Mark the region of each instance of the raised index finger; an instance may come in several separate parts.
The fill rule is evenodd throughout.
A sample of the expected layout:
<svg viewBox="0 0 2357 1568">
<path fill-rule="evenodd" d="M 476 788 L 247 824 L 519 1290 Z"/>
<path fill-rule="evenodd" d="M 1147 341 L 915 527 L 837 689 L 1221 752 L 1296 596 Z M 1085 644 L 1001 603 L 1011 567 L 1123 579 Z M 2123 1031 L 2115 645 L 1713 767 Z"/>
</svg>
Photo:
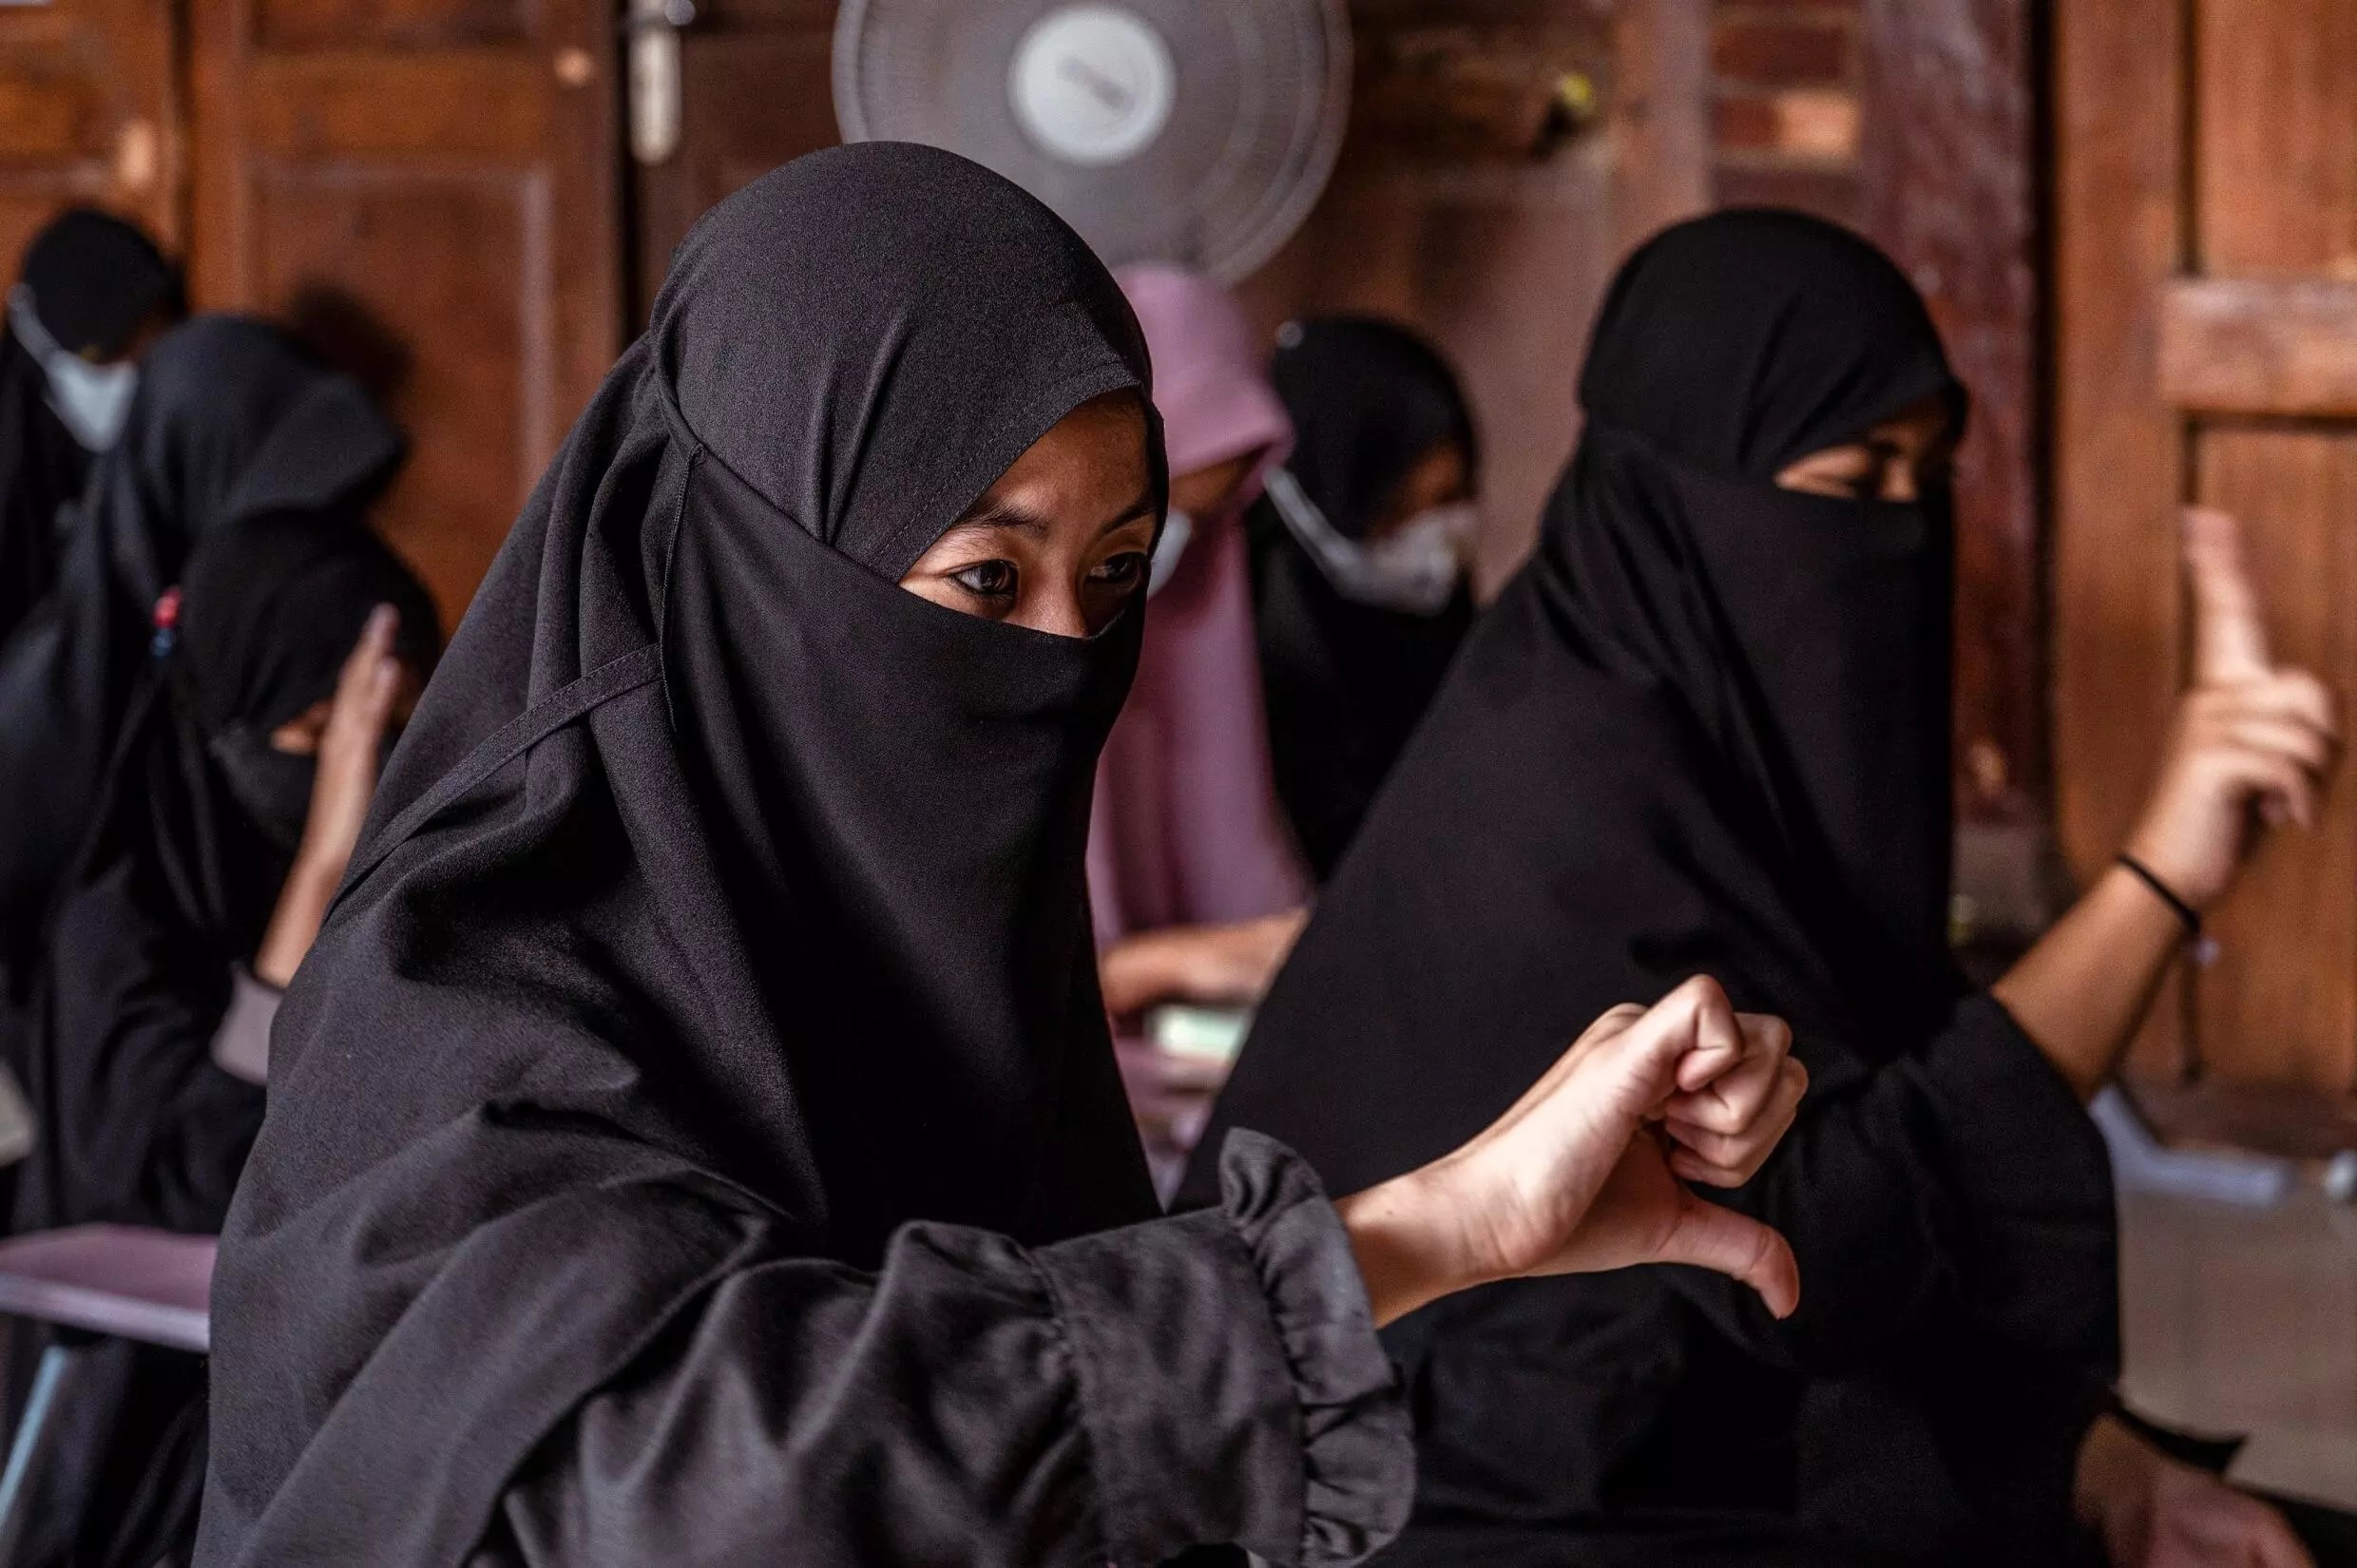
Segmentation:
<svg viewBox="0 0 2357 1568">
<path fill-rule="evenodd" d="M 2216 507 L 2188 507 L 2183 511 L 2183 545 L 2194 616 L 2194 679 L 2197 685 L 2221 685 L 2264 679 L 2271 672 L 2263 611 L 2249 570 L 2239 525 L 2232 515 Z"/>
</svg>

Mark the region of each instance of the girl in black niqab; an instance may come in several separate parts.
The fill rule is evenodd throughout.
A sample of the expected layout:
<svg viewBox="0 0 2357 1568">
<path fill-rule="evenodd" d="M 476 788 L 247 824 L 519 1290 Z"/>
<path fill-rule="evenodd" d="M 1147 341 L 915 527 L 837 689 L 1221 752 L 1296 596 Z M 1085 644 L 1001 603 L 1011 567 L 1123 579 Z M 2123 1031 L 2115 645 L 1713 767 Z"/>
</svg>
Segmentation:
<svg viewBox="0 0 2357 1568">
<path fill-rule="evenodd" d="M 1810 1291 L 1784 1323 L 1693 1270 L 1510 1284 L 1451 1299 L 1391 1331 L 1419 1415 L 1419 1514 L 1394 1555 L 1399 1563 L 1824 1559 L 1840 1545 L 1916 1560 L 2051 1561 L 2071 1547 L 2074 1521 L 2150 1504 L 2152 1468 L 2107 1501 L 2087 1483 L 2118 1357 L 2114 1214 L 2104 1150 L 2079 1102 L 2104 1080 L 2181 941 L 2177 914 L 2126 867 L 2108 875 L 1992 995 L 1968 992 L 1946 953 L 1951 528 L 1943 459 L 1964 402 L 1912 285 L 1866 241 L 1812 218 L 1727 212 L 1667 230 L 1630 259 L 1605 299 L 1581 383 L 1586 432 L 1545 516 L 1538 553 L 1480 623 L 1266 1003 L 1214 1119 L 1282 1136 L 1338 1187 L 1411 1168 L 1495 1113 L 1566 1023 L 1611 996 L 1654 996 L 1697 968 L 1723 978 L 1737 1002 L 1789 1018 L 1813 1082 L 1793 1136 L 1735 1201 L 1793 1236 Z M 2248 655 L 2190 696 L 2171 764 L 2134 851 L 2189 901 L 2209 902 L 2230 882 L 2251 802 L 2304 816 L 2333 746 L 2330 702 L 2311 679 Z M 2240 584 L 2230 545 L 2197 536 L 2195 586 L 2206 602 Z"/>
<path fill-rule="evenodd" d="M 198 1563 L 575 1564 L 692 1561 L 1146 1563 L 1203 1542 L 1319 1564 L 1364 1557 L 1396 1527 L 1408 1473 L 1405 1420 L 1371 1323 L 1469 1278 L 1420 1225 L 1440 1210 L 1512 1241 L 1504 1269 L 1599 1267 L 1657 1245 L 1745 1272 L 1785 1306 L 1794 1287 L 1773 1236 L 1678 1188 L 1638 1120 L 1664 1094 L 1728 1095 L 1752 1161 L 1787 1115 L 1774 1032 L 1701 986 L 1639 1020 L 1618 1014 L 1447 1174 L 1330 1204 L 1277 1145 L 1234 1139 L 1217 1208 L 1158 1219 L 1097 993 L 1083 864 L 1094 761 L 1138 656 L 1142 570 L 1165 498 L 1140 335 L 1109 275 L 1049 211 L 997 176 L 936 149 L 871 143 L 807 157 L 729 197 L 683 241 L 646 333 L 609 376 L 510 535 L 393 759 L 350 878 L 278 1020 L 268 1117 L 224 1231 L 214 1291 L 213 1450 Z M 1090 547 L 1038 575 L 1078 533 Z"/>
<path fill-rule="evenodd" d="M 1296 445 L 1272 492 L 1248 513 L 1257 642 L 1277 793 L 1318 880 L 1330 877 L 1472 624 L 1475 605 L 1461 557 L 1468 548 L 1480 454 L 1469 411 L 1453 373 L 1435 349 L 1397 324 L 1370 317 L 1336 316 L 1288 323 L 1281 333 L 1271 374 L 1295 428 Z M 1432 534 L 1412 563 L 1388 561 L 1369 546 L 1410 531 Z"/>
<path fill-rule="evenodd" d="M 199 542 L 256 519 L 293 516 L 355 517 L 396 468 L 400 438 L 356 384 L 321 367 L 275 327 L 240 316 L 200 316 L 164 335 L 146 354 L 123 436 L 100 460 L 65 543 L 56 583 L 0 653 L 0 818 L 16 826 L 0 839 L 0 964 L 21 977 L 68 861 L 89 830 L 89 813 L 146 661 L 159 602 Z"/>
<path fill-rule="evenodd" d="M 12 1221 L 18 1233 L 101 1222 L 205 1234 L 218 1231 L 262 1116 L 269 1018 L 281 984 L 318 927 L 318 886 L 341 875 L 403 670 L 414 679 L 431 667 L 435 611 L 422 585 L 359 519 L 283 516 L 217 535 L 190 559 L 179 620 L 147 666 L 89 837 L 58 908 L 19 1064 L 40 1136 L 19 1171 Z M 121 1341 L 86 1350 L 73 1395 L 59 1415 L 17 1559 L 24 1564 L 144 1568 L 190 1550 L 203 1469 L 202 1365 L 197 1357 Z M 313 778 L 320 767 L 333 776 L 315 812 Z"/>
</svg>

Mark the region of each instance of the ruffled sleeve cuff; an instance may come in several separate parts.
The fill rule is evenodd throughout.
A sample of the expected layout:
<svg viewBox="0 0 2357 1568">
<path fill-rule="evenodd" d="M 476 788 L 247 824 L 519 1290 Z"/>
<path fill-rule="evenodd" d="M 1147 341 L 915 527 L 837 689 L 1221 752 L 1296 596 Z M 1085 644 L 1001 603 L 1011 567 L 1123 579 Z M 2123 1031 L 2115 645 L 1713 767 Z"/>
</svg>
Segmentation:
<svg viewBox="0 0 2357 1568">
<path fill-rule="evenodd" d="M 1220 1208 L 1042 1248 L 1036 1254 L 1071 1344 L 1111 1558 L 1121 1565 L 1153 1563 L 1193 1544 L 1233 1542 L 1272 1560 L 1316 1567 L 1355 1562 L 1389 1543 L 1404 1526 L 1415 1486 L 1412 1436 L 1401 1386 L 1378 1339 L 1346 1233 L 1310 1168 L 1281 1144 L 1255 1133 L 1231 1132 L 1222 1150 Z"/>
</svg>

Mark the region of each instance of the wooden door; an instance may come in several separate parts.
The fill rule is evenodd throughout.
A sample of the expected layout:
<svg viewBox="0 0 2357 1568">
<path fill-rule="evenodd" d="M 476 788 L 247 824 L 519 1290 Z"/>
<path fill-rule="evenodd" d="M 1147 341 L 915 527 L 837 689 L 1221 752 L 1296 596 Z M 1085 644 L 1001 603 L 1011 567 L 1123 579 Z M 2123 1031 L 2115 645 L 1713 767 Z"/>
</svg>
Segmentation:
<svg viewBox="0 0 2357 1568">
<path fill-rule="evenodd" d="M 622 315 L 615 14 L 602 0 L 191 0 L 194 167 L 193 289 L 200 305 L 278 314 L 371 379 L 412 438 L 411 458 L 379 517 L 389 535 L 422 569 L 453 625 L 528 490 L 618 351 Z"/>
<path fill-rule="evenodd" d="M 835 10 L 834 0 L 696 0 L 693 15 L 677 30 L 678 122 L 675 146 L 644 145 L 645 124 L 633 125 L 634 326 L 642 320 L 664 276 L 672 251 L 702 212 L 751 180 L 804 153 L 834 144 L 839 140 L 832 91 L 832 39 Z M 664 89 L 633 76 L 633 118 L 648 113 L 647 92 Z M 628 7 L 649 19 L 661 17 L 661 4 Z"/>
<path fill-rule="evenodd" d="M 2057 805 L 2063 844 L 2079 877 L 2094 875 L 2122 839 L 2151 775 L 2182 675 L 2186 621 L 2175 558 L 2174 513 L 2188 499 L 2219 504 L 2242 516 L 2267 596 L 2277 658 L 2310 667 L 2349 699 L 2357 698 L 2357 10 L 2343 0 L 2186 0 L 2162 6 L 2067 0 L 2057 8 L 2057 527 L 2055 567 Z M 2357 1143 L 2357 790 L 2345 770 L 2317 833 L 2273 833 L 2243 885 L 2214 919 L 2218 962 L 2182 974 L 2133 1062 L 2150 1105 L 2181 1129 L 2316 1151 Z"/>
<path fill-rule="evenodd" d="M 7 269 L 0 289 L 15 279 L 17 260 L 33 233 L 64 206 L 85 203 L 107 206 L 140 221 L 170 249 L 182 241 L 182 130 L 175 72 L 176 10 L 171 0 L 22 0 L 0 7 L 0 267 Z"/>
</svg>

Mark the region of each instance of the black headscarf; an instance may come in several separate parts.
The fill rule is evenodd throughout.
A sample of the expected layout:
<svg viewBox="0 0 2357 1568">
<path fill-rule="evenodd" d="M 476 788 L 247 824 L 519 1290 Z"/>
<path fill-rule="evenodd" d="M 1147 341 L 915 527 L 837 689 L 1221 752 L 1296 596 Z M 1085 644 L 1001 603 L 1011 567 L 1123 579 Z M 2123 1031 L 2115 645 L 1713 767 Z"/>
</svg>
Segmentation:
<svg viewBox="0 0 2357 1568">
<path fill-rule="evenodd" d="M 564 1417 L 731 1272 L 784 1255 L 874 1265 L 892 1228 L 918 1216 L 976 1223 L 1034 1242 L 1083 1233 L 1157 1212 L 1110 1051 L 1093 966 L 1082 865 L 1094 760 L 1135 669 L 1141 618 L 1134 609 L 1094 640 L 1064 640 L 957 614 L 900 589 L 895 581 L 1038 437 L 1088 399 L 1149 387 L 1143 342 L 1111 277 L 1061 220 L 1000 177 L 936 149 L 871 143 L 806 157 L 723 201 L 682 242 L 645 335 L 613 371 L 517 523 L 391 764 L 351 880 L 278 1021 L 270 1115 L 226 1229 L 215 1289 L 215 1445 L 201 1561 L 458 1562 L 521 1462 Z"/>
<path fill-rule="evenodd" d="M 242 317 L 206 316 L 170 332 L 148 353 L 124 437 L 100 460 L 54 590 L 0 653 L 0 816 L 27 828 L 0 841 L 0 932 L 20 953 L 88 826 L 88 811 L 148 652 L 159 601 L 196 544 L 259 518 L 356 514 L 398 465 L 400 438 L 355 384 L 320 367 L 274 327 Z"/>
<path fill-rule="evenodd" d="M 1296 442 L 1286 465 L 1340 536 L 1363 541 L 1401 482 L 1423 458 L 1447 442 L 1462 448 L 1470 473 L 1478 470 L 1479 444 L 1469 411 L 1454 373 L 1436 350 L 1405 327 L 1376 317 L 1338 316 L 1291 322 L 1281 331 L 1271 376 L 1295 423 Z"/>
<path fill-rule="evenodd" d="M 25 253 L 21 275 L 44 329 L 68 353 L 95 360 L 111 359 L 123 354 L 139 329 L 159 316 L 178 316 L 182 308 L 181 279 L 177 270 L 142 230 L 119 217 L 94 209 L 75 207 L 60 215 L 36 235 Z"/>
<path fill-rule="evenodd" d="M 1787 1229 L 1803 1265 L 1801 1311 L 1777 1325 L 1726 1283 L 1677 1269 L 1498 1287 L 1434 1308 L 1386 1337 L 1409 1363 L 1428 1425 L 1422 1512 L 1523 1523 L 1630 1518 L 1648 1508 L 1792 1508 L 1795 1413 L 1813 1373 L 1889 1356 L 1892 1379 L 1973 1378 L 1993 1391 L 2024 1367 L 2060 1366 L 2043 1397 L 2084 1399 L 2117 1356 L 2110 1189 L 2099 1140 L 2059 1076 L 1986 998 L 1966 998 L 1946 951 L 1950 528 L 1945 493 L 1909 505 L 1838 500 L 1777 488 L 1778 470 L 1930 397 L 1964 406 L 1922 301 L 1890 261 L 1849 232 L 1796 214 L 1745 210 L 1679 224 L 1637 252 L 1607 295 L 1581 385 L 1586 434 L 1547 511 L 1537 555 L 1485 615 L 1267 1000 L 1203 1145 L 1245 1125 L 1293 1143 L 1335 1191 L 1349 1191 L 1435 1158 L 1492 1120 L 1608 1005 L 1653 1000 L 1696 971 L 1719 977 L 1740 1006 L 1788 1017 L 1813 1083 L 1800 1126 L 1735 1202 Z M 2061 1512 L 2082 1406 L 2042 1432 L 1973 1416 L 1948 1432 L 2032 1476 L 2045 1524 Z M 1877 1428 L 1847 1421 L 1835 1470 L 1855 1483 Z M 1945 1349 L 1919 1361 L 1891 1347 L 1911 1335 Z M 1909 1484 L 1884 1495 L 1899 1510 L 1937 1491 Z"/>
<path fill-rule="evenodd" d="M 263 1113 L 263 1091 L 215 1066 L 209 1047 L 229 1005 L 232 966 L 252 960 L 290 867 L 291 836 L 263 813 L 292 812 L 298 835 L 311 783 L 311 759 L 284 756 L 294 788 L 258 812 L 220 755 L 224 739 L 267 733 L 329 696 L 373 606 L 391 602 L 403 618 L 396 647 L 420 675 L 431 669 L 436 639 L 433 603 L 420 583 L 361 522 L 283 515 L 213 537 L 191 558 L 178 633 L 146 670 L 89 839 L 60 903 L 19 1067 L 41 1136 L 20 1169 L 12 1219 L 18 1233 L 104 1221 L 206 1234 L 218 1231 Z M 48 1455 L 25 1560 L 143 1568 L 189 1547 L 202 1475 L 202 1370 L 194 1357 L 123 1344 L 91 1353 Z"/>
<path fill-rule="evenodd" d="M 1474 618 L 1469 584 L 1434 616 L 1412 615 L 1356 602 L 1341 595 L 1283 522 L 1274 502 L 1264 500 L 1249 514 L 1257 637 L 1276 787 L 1315 876 L 1329 878 L 1439 684 Z M 1406 329 L 1379 319 L 1345 316 L 1291 323 L 1280 336 L 1272 376 L 1293 420 L 1298 440 L 1287 466 L 1303 491 L 1345 540 L 1363 540 L 1408 472 L 1443 443 L 1456 442 L 1473 472 L 1479 449 L 1468 408 L 1452 372 L 1435 351 Z"/>
<path fill-rule="evenodd" d="M 20 278 L 34 315 L 52 340 L 67 351 L 104 359 L 118 356 L 141 324 L 163 312 L 178 313 L 178 274 L 143 232 L 118 218 L 84 208 L 61 214 L 36 236 L 27 250 Z M 57 570 L 59 510 L 82 491 L 90 458 L 52 410 L 45 370 L 10 327 L 0 334 L 0 644 L 48 590 Z"/>
</svg>

